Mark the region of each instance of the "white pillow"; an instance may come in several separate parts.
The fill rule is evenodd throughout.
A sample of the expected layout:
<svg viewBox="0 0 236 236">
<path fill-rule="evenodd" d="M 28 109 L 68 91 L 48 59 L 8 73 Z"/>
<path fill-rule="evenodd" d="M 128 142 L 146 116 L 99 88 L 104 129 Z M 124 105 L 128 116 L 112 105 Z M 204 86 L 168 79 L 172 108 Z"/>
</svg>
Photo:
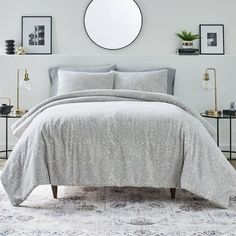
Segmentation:
<svg viewBox="0 0 236 236">
<path fill-rule="evenodd" d="M 49 69 L 50 85 L 51 83 L 50 90 L 50 94 L 51 96 L 55 96 L 57 94 L 58 86 L 58 71 L 61 70 L 77 72 L 81 72 L 98 73 L 103 73 L 113 71 L 116 69 L 116 65 L 105 65 L 103 66 L 97 66 L 93 67 L 89 66 L 85 67 L 64 67 L 66 66 L 60 67 L 53 67 Z"/>
<path fill-rule="evenodd" d="M 58 86 L 57 95 L 58 95 L 71 92 L 83 90 L 100 89 L 113 89 L 114 81 L 114 72 L 100 73 L 95 73 L 77 72 L 58 70 Z"/>
<path fill-rule="evenodd" d="M 165 68 L 165 70 L 156 71 L 140 72 L 115 72 L 115 84 L 114 88 L 117 89 L 121 89 L 136 90 L 152 92 L 163 93 L 167 93 L 167 84 L 168 72 Z"/>
</svg>

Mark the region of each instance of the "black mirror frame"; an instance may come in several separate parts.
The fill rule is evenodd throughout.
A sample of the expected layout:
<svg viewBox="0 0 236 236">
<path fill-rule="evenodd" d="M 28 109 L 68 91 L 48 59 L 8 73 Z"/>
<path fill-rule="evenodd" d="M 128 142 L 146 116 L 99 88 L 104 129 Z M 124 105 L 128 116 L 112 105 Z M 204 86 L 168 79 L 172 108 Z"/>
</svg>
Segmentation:
<svg viewBox="0 0 236 236">
<path fill-rule="evenodd" d="M 111 49 L 113 48 L 107 48 L 102 46 L 98 44 L 92 39 L 87 31 L 85 23 L 85 19 L 87 11 L 90 5 L 94 0 L 91 0 L 85 10 L 83 19 L 83 23 L 85 31 L 88 37 L 94 44 L 103 49 L 113 51 L 120 50 L 125 48 L 129 46 L 135 42 L 140 35 L 143 27 L 143 14 L 140 7 L 136 1 L 137 0 L 133 0 L 135 4 L 136 4 L 139 9 L 141 16 L 141 26 L 139 32 L 133 41 L 128 44 L 127 45 L 123 47 L 117 48 Z"/>
</svg>

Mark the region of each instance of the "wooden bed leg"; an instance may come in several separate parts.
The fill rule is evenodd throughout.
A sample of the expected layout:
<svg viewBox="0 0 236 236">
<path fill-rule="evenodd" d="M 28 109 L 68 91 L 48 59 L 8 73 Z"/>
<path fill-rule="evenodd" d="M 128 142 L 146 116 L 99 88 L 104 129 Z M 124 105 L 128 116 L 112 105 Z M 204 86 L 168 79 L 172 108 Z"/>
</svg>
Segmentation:
<svg viewBox="0 0 236 236">
<path fill-rule="evenodd" d="M 175 199 L 176 191 L 176 189 L 174 188 L 170 188 L 171 198 L 174 199 Z"/>
<path fill-rule="evenodd" d="M 57 198 L 57 196 L 58 186 L 55 186 L 51 185 L 53 196 L 56 200 Z"/>
</svg>

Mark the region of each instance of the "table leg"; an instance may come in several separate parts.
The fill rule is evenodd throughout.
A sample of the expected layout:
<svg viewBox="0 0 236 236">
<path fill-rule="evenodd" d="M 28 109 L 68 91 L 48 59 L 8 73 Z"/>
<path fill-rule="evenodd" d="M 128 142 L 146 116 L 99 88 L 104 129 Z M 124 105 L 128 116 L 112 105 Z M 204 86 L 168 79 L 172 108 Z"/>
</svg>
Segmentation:
<svg viewBox="0 0 236 236">
<path fill-rule="evenodd" d="M 8 118 L 6 115 L 6 159 L 8 159 Z"/>
<path fill-rule="evenodd" d="M 230 155 L 230 161 L 232 158 L 232 120 L 230 116 L 230 153 L 229 151 Z"/>
<path fill-rule="evenodd" d="M 217 119 L 217 145 L 219 148 L 219 119 Z"/>
</svg>

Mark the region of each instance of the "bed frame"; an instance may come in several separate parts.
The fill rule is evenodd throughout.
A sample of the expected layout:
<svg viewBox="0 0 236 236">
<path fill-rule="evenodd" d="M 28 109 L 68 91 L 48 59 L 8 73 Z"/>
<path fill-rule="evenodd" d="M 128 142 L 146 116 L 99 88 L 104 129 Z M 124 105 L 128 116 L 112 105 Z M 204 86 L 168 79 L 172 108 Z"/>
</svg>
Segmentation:
<svg viewBox="0 0 236 236">
<path fill-rule="evenodd" d="M 56 199 L 57 199 L 58 191 L 58 186 L 51 185 L 53 197 Z M 173 199 L 175 199 L 176 193 L 176 189 L 174 188 L 170 188 L 170 192 L 172 200 Z"/>
</svg>

